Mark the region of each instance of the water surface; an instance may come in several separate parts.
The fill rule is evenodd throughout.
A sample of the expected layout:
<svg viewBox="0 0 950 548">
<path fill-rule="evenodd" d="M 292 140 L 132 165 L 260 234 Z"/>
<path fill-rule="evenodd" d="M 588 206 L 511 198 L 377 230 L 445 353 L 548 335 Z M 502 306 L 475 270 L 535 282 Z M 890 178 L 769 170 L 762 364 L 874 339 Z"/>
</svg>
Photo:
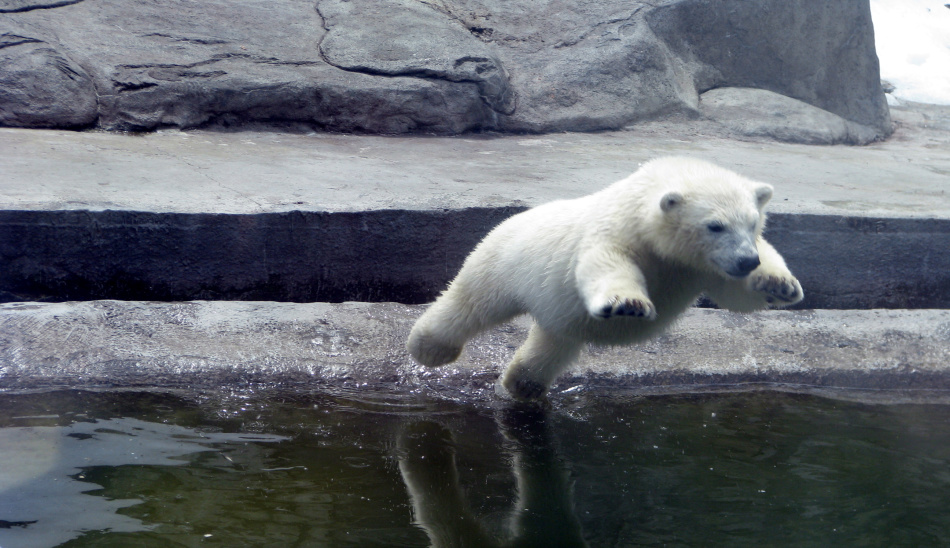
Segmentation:
<svg viewBox="0 0 950 548">
<path fill-rule="evenodd" d="M 491 401 L 468 403 L 421 395 L 367 393 L 336 389 L 302 394 L 267 390 L 218 394 L 64 391 L 0 396 L 0 546 L 389 546 L 831 546 L 933 546 L 950 544 L 950 406 L 934 404 L 873 405 L 775 392 L 630 397 L 579 391 L 558 396 L 547 406 L 517 406 Z"/>
</svg>

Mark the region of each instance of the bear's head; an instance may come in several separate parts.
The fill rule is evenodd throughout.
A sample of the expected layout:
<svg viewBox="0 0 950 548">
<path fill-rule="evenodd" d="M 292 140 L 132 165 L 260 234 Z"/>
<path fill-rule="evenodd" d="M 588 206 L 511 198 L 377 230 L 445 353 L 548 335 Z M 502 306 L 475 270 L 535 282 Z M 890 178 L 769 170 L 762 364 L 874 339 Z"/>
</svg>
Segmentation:
<svg viewBox="0 0 950 548">
<path fill-rule="evenodd" d="M 657 251 L 671 259 L 702 269 L 714 271 L 727 278 L 744 278 L 760 264 L 756 242 L 764 227 L 765 219 L 764 208 L 772 196 L 772 186 L 752 181 L 730 171 L 705 162 L 690 160 L 677 166 L 674 176 L 663 181 L 663 192 L 656 204 L 663 229 Z"/>
</svg>

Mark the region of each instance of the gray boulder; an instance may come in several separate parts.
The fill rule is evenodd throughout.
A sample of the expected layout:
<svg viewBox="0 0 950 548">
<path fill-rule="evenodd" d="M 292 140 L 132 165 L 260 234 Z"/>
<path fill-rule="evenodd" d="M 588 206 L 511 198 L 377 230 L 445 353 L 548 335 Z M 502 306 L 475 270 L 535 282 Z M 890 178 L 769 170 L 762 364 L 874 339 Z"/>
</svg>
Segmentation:
<svg viewBox="0 0 950 548">
<path fill-rule="evenodd" d="M 702 94 L 700 98 L 700 111 L 704 118 L 717 122 L 735 134 L 750 137 L 763 137 L 785 142 L 821 145 L 848 143 L 853 144 L 867 144 L 878 139 L 878 133 L 873 128 L 849 121 L 835 114 L 792 98 L 762 89 L 744 88 L 717 88 Z"/>
<path fill-rule="evenodd" d="M 835 114 L 846 120 L 870 127 L 887 136 L 892 131 L 888 108 L 881 84 L 879 65 L 875 49 L 869 2 L 856 0 L 837 2 L 816 2 L 809 0 L 738 2 L 734 0 L 682 0 L 665 4 L 650 12 L 648 19 L 655 32 L 688 66 L 696 87 L 700 92 L 719 87 L 761 88 L 799 100 Z"/>
<path fill-rule="evenodd" d="M 722 86 L 769 90 L 822 109 L 872 132 L 856 140 L 847 131 L 830 139 L 835 142 L 864 142 L 889 135 L 891 124 L 879 78 L 867 0 L 849 2 L 668 0 L 663 2 L 545 0 L 263 0 L 188 2 L 177 0 L 90 0 L 82 1 L 0 0 L 0 57 L 0 125 L 147 131 L 163 127 L 243 127 L 260 124 L 345 132 L 453 134 L 481 130 L 532 132 L 608 130 L 672 114 L 700 117 L 700 94 Z"/>
</svg>

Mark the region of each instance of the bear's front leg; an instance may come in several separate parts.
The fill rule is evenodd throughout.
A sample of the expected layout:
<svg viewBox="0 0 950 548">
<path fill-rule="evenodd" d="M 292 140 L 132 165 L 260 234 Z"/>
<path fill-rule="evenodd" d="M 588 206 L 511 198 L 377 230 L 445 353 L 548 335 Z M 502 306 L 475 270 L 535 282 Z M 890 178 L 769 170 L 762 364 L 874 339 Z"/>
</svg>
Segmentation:
<svg viewBox="0 0 950 548">
<path fill-rule="evenodd" d="M 767 242 L 763 238 L 759 237 L 756 244 L 760 259 L 760 265 L 749 276 L 746 282 L 746 287 L 751 291 L 759 294 L 769 306 L 787 306 L 800 302 L 804 296 L 803 290 L 799 282 L 787 267 L 784 260 L 778 252 Z"/>
<path fill-rule="evenodd" d="M 582 346 L 580 341 L 554 335 L 534 323 L 525 342 L 516 352 L 511 362 L 499 380 L 501 386 L 513 397 L 520 400 L 534 400 L 542 397 L 553 382 L 577 357 Z"/>
<path fill-rule="evenodd" d="M 631 258 L 622 252 L 608 247 L 595 247 L 580 255 L 575 272 L 577 287 L 589 315 L 597 319 L 607 319 L 618 316 L 638 317 L 650 320 L 656 319 L 656 309 L 647 294 L 646 282 L 643 274 Z"/>
</svg>

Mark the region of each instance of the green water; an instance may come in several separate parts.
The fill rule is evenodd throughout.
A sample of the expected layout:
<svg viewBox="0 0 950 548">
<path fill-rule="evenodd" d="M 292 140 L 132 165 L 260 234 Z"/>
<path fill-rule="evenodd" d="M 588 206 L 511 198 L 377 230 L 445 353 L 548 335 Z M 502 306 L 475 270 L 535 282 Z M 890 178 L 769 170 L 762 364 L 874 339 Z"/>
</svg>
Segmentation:
<svg viewBox="0 0 950 548">
<path fill-rule="evenodd" d="M 271 391 L 219 395 L 67 391 L 32 394 L 0 394 L 0 547 L 27 546 L 513 546 L 937 546 L 950 544 L 950 406 L 930 404 L 871 405 L 771 392 L 651 397 L 608 397 L 591 393 L 563 394 L 546 407 L 516 407 L 488 401 L 461 403 L 412 395 L 370 395 L 344 391 L 292 395 Z"/>
</svg>

